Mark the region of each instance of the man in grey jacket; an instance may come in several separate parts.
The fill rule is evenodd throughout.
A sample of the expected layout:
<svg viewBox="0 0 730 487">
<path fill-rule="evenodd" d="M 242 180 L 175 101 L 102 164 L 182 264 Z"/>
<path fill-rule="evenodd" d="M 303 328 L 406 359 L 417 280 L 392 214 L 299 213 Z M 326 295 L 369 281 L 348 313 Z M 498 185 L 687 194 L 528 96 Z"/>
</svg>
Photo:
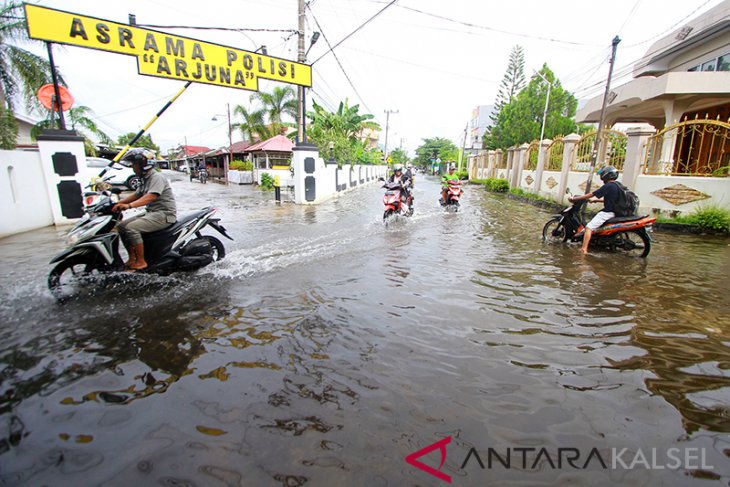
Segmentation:
<svg viewBox="0 0 730 487">
<path fill-rule="evenodd" d="M 154 154 L 151 150 L 143 148 L 129 149 L 120 162 L 125 165 L 131 165 L 135 173 L 142 178 L 143 182 L 134 194 L 122 199 L 113 207 L 113 211 L 118 212 L 133 208 L 147 206 L 145 214 L 124 220 L 117 226 L 121 238 L 129 255 L 129 259 L 124 266 L 131 271 L 139 271 L 148 267 L 144 253 L 144 246 L 142 234 L 163 229 L 176 222 L 176 203 L 168 180 L 154 169 Z"/>
</svg>

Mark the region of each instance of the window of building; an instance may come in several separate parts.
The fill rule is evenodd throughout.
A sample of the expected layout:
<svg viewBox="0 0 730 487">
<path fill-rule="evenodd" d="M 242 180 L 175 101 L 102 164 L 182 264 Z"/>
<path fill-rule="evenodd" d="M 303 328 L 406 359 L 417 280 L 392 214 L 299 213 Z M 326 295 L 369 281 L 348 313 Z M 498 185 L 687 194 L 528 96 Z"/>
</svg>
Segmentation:
<svg viewBox="0 0 730 487">
<path fill-rule="evenodd" d="M 717 70 L 720 71 L 730 71 L 730 53 L 728 53 L 718 58 Z"/>
<path fill-rule="evenodd" d="M 699 65 L 695 66 L 694 66 L 688 69 L 688 71 L 692 72 L 699 71 L 701 66 Z"/>
<path fill-rule="evenodd" d="M 718 60 L 714 59 L 713 60 L 703 63 L 702 66 L 701 70 L 704 71 L 715 71 L 717 61 Z"/>
</svg>

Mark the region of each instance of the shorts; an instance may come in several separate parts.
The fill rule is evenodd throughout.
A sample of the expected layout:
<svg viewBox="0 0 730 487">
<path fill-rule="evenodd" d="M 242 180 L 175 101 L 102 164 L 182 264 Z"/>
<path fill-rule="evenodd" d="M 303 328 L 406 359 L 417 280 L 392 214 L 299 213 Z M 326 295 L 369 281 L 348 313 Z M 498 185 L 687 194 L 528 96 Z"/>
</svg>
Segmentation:
<svg viewBox="0 0 730 487">
<path fill-rule="evenodd" d="M 597 230 L 603 224 L 610 219 L 615 217 L 615 213 L 611 212 L 599 211 L 593 218 L 586 226 L 589 229 L 593 231 Z"/>
</svg>

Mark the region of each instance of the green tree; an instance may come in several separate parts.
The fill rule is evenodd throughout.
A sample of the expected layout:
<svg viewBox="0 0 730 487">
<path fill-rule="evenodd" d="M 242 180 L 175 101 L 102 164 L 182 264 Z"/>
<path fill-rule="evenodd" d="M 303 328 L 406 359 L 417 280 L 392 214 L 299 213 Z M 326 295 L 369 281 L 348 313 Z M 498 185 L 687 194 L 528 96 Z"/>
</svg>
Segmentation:
<svg viewBox="0 0 730 487">
<path fill-rule="evenodd" d="M 347 100 L 340 103 L 336 112 L 330 112 L 313 101 L 313 110 L 307 114 L 311 121 L 309 126 L 308 135 L 309 140 L 316 145 L 323 156 L 328 159 L 334 159 L 340 165 L 347 163 L 378 163 L 382 161 L 382 153 L 379 160 L 375 161 L 375 154 L 380 154 L 379 150 L 366 148 L 361 136 L 365 129 L 380 129 L 379 124 L 371 121 L 374 117 L 369 114 L 359 114 L 359 104 L 350 107 Z"/>
<path fill-rule="evenodd" d="M 134 147 L 142 147 L 147 148 L 159 153 L 160 149 L 152 140 L 151 136 L 148 134 L 144 135 L 131 146 Z M 136 134 L 134 133 L 130 133 L 123 135 L 119 136 L 117 142 L 118 145 L 125 146 L 133 139 Z"/>
<path fill-rule="evenodd" d="M 525 62 L 523 48 L 517 45 L 512 48 L 507 69 L 504 75 L 495 101 L 493 110 L 490 117 L 494 126 L 497 123 L 499 114 L 504 106 L 514 100 L 518 93 L 524 88 L 525 84 L 524 68 Z"/>
<path fill-rule="evenodd" d="M 526 88 L 521 91 L 514 100 L 503 107 L 498 117 L 497 123 L 484 137 L 484 146 L 490 148 L 499 148 L 503 149 L 537 139 L 540 134 L 548 86 L 539 76 L 535 75 L 531 79 Z M 545 63 L 539 72 L 552 84 L 545 126 L 545 137 L 549 139 L 577 131 L 577 126 L 574 118 L 577 108 L 577 101 L 573 95 L 562 87 L 552 72 Z"/>
<path fill-rule="evenodd" d="M 288 87 L 275 87 L 271 93 L 261 92 L 255 92 L 250 97 L 251 102 L 258 101 L 263 105 L 263 111 L 268 117 L 270 123 L 282 125 L 283 121 L 282 116 L 287 115 L 296 120 L 297 110 L 297 101 L 295 92 L 293 88 Z"/>
<path fill-rule="evenodd" d="M 443 138 L 436 137 L 436 138 L 423 139 L 423 144 L 416 149 L 416 157 L 414 160 L 415 164 L 425 169 L 430 168 L 433 162 L 437 159 L 441 159 L 443 165 L 449 161 L 455 161 L 458 155 L 460 149 L 450 140 Z"/>
<path fill-rule="evenodd" d="M 25 102 L 26 108 L 30 110 L 39 106 L 36 97 L 36 93 L 41 86 L 50 82 L 50 65 L 46 60 L 28 51 L 17 46 L 17 44 L 30 41 L 28 37 L 25 17 L 21 3 L 13 1 L 4 0 L 0 8 L 0 106 L 3 110 L 0 114 L 0 129 L 2 148 L 9 149 L 13 148 L 17 139 L 17 127 L 13 115 L 15 98 L 21 97 Z M 62 76 L 58 80 L 63 83 Z"/>
<path fill-rule="evenodd" d="M 270 137 L 270 133 L 266 126 L 265 119 L 265 112 L 262 110 L 250 110 L 241 104 L 234 107 L 234 117 L 239 116 L 244 120 L 231 125 L 239 130 L 244 141 L 245 140 L 252 142 L 259 140 L 264 140 Z"/>
</svg>

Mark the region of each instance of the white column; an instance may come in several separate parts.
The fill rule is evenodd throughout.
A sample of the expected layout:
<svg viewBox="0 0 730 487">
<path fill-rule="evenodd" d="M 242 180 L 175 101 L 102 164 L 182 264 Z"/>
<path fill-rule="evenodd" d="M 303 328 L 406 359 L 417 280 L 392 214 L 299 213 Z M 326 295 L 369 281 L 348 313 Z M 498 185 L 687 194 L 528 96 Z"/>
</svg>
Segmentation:
<svg viewBox="0 0 730 487">
<path fill-rule="evenodd" d="M 627 141 L 625 161 L 621 180 L 623 184 L 633 189 L 635 186 L 637 178 L 640 174 L 642 169 L 646 152 L 646 145 L 649 137 L 655 133 L 650 130 L 643 129 L 638 127 L 633 127 L 627 130 Z"/>
<path fill-rule="evenodd" d="M 86 166 L 86 158 L 84 150 L 84 138 L 78 135 L 75 131 L 57 130 L 46 130 L 38 138 L 38 144 L 47 192 L 51 206 L 54 224 L 58 225 L 71 224 L 84 215 L 83 206 L 83 193 L 90 180 L 92 175 Z"/>
<path fill-rule="evenodd" d="M 543 176 L 544 168 L 546 164 L 547 158 L 547 150 L 548 146 L 553 142 L 549 139 L 545 139 L 540 141 L 539 150 L 538 163 L 536 168 L 535 179 L 536 179 L 534 192 L 538 195 L 540 190 Z"/>
<path fill-rule="evenodd" d="M 559 186 L 560 203 L 565 203 L 566 199 L 566 195 L 565 193 L 568 182 L 568 177 L 572 168 L 572 159 L 575 146 L 581 138 L 578 134 L 572 134 L 567 135 L 563 138 L 564 148 Z"/>
</svg>

